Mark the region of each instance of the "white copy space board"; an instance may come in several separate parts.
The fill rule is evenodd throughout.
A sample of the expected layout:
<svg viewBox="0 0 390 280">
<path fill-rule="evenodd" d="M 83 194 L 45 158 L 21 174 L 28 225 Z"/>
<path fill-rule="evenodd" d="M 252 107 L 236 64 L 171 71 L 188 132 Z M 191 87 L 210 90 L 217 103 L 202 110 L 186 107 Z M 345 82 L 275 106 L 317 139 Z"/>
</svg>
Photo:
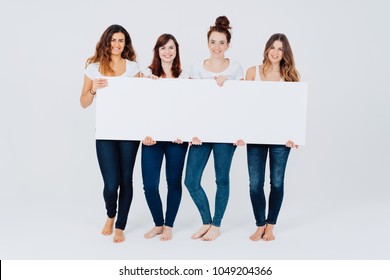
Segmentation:
<svg viewBox="0 0 390 280">
<path fill-rule="evenodd" d="M 295 82 L 227 81 L 221 88 L 213 80 L 177 79 L 161 79 L 155 80 L 144 78 L 127 78 L 113 77 L 108 79 L 108 86 L 97 93 L 96 127 L 96 139 L 133 140 L 143 140 L 147 135 L 158 141 L 171 141 L 178 138 L 188 142 L 194 136 L 198 137 L 204 142 L 221 142 L 232 143 L 239 139 L 243 139 L 246 143 L 285 144 L 287 140 L 291 140 L 300 145 L 305 145 L 307 92 L 307 83 Z"/>
</svg>

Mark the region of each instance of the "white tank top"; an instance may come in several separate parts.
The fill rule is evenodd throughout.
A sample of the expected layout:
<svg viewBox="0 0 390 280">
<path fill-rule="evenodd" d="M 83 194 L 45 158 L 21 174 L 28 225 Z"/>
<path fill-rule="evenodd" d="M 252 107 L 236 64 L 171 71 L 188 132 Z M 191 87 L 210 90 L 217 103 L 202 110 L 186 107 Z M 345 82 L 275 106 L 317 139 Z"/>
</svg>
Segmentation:
<svg viewBox="0 0 390 280">
<path fill-rule="evenodd" d="M 261 81 L 259 71 L 260 73 L 260 67 L 261 66 L 257 65 L 256 66 L 255 72 L 256 70 L 255 77 L 255 81 Z M 280 82 L 283 82 L 284 81 L 283 76 L 280 80 Z"/>
</svg>

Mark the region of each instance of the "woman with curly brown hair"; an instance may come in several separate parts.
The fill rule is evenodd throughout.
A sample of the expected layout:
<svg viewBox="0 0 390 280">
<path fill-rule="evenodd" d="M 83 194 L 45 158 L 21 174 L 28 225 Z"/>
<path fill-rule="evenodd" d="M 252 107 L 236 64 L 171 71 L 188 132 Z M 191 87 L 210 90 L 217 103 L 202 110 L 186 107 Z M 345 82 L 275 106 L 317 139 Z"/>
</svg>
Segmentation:
<svg viewBox="0 0 390 280">
<path fill-rule="evenodd" d="M 123 232 L 125 228 L 130 207 L 133 195 L 133 169 L 139 145 L 139 141 L 118 140 L 100 140 L 96 139 L 96 146 L 97 156 L 104 183 L 104 188 L 103 193 L 108 217 L 102 231 L 102 235 L 111 235 L 114 231 L 114 222 L 115 224 L 115 230 L 113 242 L 117 243 L 125 240 Z M 93 101 L 98 90 L 109 85 L 105 76 L 136 77 L 140 76 L 139 69 L 129 33 L 121 25 L 112 25 L 105 30 L 96 46 L 96 51 L 94 55 L 87 60 L 84 75 L 84 83 L 80 99 L 81 106 L 86 109 Z"/>
<path fill-rule="evenodd" d="M 274 240 L 273 228 L 276 223 L 283 199 L 284 189 L 284 178 L 287 161 L 291 148 L 299 148 L 293 141 L 289 140 L 285 145 L 251 144 L 247 144 L 247 155 L 250 184 L 250 196 L 257 227 L 256 232 L 250 236 L 250 240 L 257 241 L 261 239 L 267 241 Z M 277 33 L 272 35 L 267 42 L 265 48 L 263 55 L 263 64 L 259 66 L 254 66 L 248 69 L 246 75 L 246 80 L 285 82 L 299 82 L 299 75 L 295 67 L 295 63 L 291 47 L 287 38 L 284 34 Z M 271 188 L 269 198 L 268 213 L 266 218 L 266 201 L 264 191 L 265 167 L 266 169 L 267 154 L 269 154 L 270 174 L 270 179 Z"/>
</svg>

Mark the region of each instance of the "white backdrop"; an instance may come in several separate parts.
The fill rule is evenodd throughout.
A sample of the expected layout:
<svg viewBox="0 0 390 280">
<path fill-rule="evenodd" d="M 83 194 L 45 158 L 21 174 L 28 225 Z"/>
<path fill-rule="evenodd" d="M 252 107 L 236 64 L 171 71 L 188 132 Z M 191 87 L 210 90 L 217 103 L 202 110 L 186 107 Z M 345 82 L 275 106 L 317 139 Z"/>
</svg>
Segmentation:
<svg viewBox="0 0 390 280">
<path fill-rule="evenodd" d="M 390 165 L 389 141 L 390 96 L 387 84 L 390 59 L 389 16 L 389 5 L 384 1 L 336 1 L 282 0 L 277 2 L 252 0 L 242 1 L 124 1 L 25 1 L 1 0 L 0 19 L 1 53 L 0 127 L 1 131 L 0 160 L 0 216 L 1 220 L 0 243 L 0 259 L 203 259 L 205 255 L 211 259 L 389 259 L 390 211 L 388 173 Z M 126 243 L 113 245 L 110 239 L 99 234 L 105 218 L 101 178 L 94 149 L 94 105 L 84 111 L 79 104 L 85 60 L 94 53 L 95 46 L 103 31 L 111 24 L 122 24 L 131 34 L 141 69 L 149 65 L 156 38 L 162 33 L 173 33 L 179 41 L 183 68 L 189 72 L 192 63 L 208 57 L 206 34 L 218 15 L 226 15 L 231 21 L 233 36 L 227 56 L 240 62 L 245 70 L 261 61 L 264 45 L 271 34 L 278 32 L 285 33 L 289 38 L 302 79 L 309 84 L 308 115 L 306 146 L 291 153 L 286 174 L 285 197 L 276 231 L 277 241 L 270 243 L 249 241 L 248 235 L 256 229 L 249 198 L 245 148 L 236 149 L 231 174 L 231 196 L 222 226 L 222 235 L 216 242 L 208 243 L 190 240 L 188 236 L 200 226 L 200 217 L 185 187 L 172 241 L 144 240 L 142 234 L 152 227 L 152 220 L 143 195 L 139 160 L 134 171 L 135 194 L 126 232 Z M 205 172 L 204 184 L 212 203 L 215 189 L 211 160 Z M 160 187 L 163 194 L 166 187 L 163 175 Z"/>
</svg>

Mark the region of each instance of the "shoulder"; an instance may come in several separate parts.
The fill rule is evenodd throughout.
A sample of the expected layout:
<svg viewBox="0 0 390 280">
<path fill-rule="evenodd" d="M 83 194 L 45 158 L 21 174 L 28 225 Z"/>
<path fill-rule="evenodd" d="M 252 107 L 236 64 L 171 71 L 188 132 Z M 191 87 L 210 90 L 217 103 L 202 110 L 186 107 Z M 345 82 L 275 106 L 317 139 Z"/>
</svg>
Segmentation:
<svg viewBox="0 0 390 280">
<path fill-rule="evenodd" d="M 192 69 L 202 69 L 203 67 L 203 65 L 204 61 L 202 60 L 203 61 L 198 61 L 192 65 Z"/>
<path fill-rule="evenodd" d="M 85 68 L 84 73 L 88 78 L 92 80 L 101 75 L 99 71 L 99 63 L 97 62 L 95 63 L 91 63 Z"/>
<path fill-rule="evenodd" d="M 240 63 L 234 60 L 229 59 L 230 63 L 228 70 L 229 68 L 234 72 L 242 72 L 242 67 Z"/>
<path fill-rule="evenodd" d="M 134 61 L 126 60 L 126 67 L 135 68 L 139 69 L 138 63 Z"/>
<path fill-rule="evenodd" d="M 141 71 L 143 75 L 147 76 L 147 77 L 151 75 L 152 75 L 152 70 L 149 68 L 147 68 Z"/>
<path fill-rule="evenodd" d="M 139 71 L 139 67 L 138 63 L 134 61 L 126 60 L 126 76 L 128 76 L 132 77 L 138 73 Z"/>
<path fill-rule="evenodd" d="M 249 68 L 248 67 L 246 74 L 246 80 L 253 80 L 255 79 L 257 66 L 253 66 Z"/>
<path fill-rule="evenodd" d="M 183 70 L 182 71 L 178 78 L 186 79 L 190 78 L 190 74 L 187 72 Z"/>
</svg>

